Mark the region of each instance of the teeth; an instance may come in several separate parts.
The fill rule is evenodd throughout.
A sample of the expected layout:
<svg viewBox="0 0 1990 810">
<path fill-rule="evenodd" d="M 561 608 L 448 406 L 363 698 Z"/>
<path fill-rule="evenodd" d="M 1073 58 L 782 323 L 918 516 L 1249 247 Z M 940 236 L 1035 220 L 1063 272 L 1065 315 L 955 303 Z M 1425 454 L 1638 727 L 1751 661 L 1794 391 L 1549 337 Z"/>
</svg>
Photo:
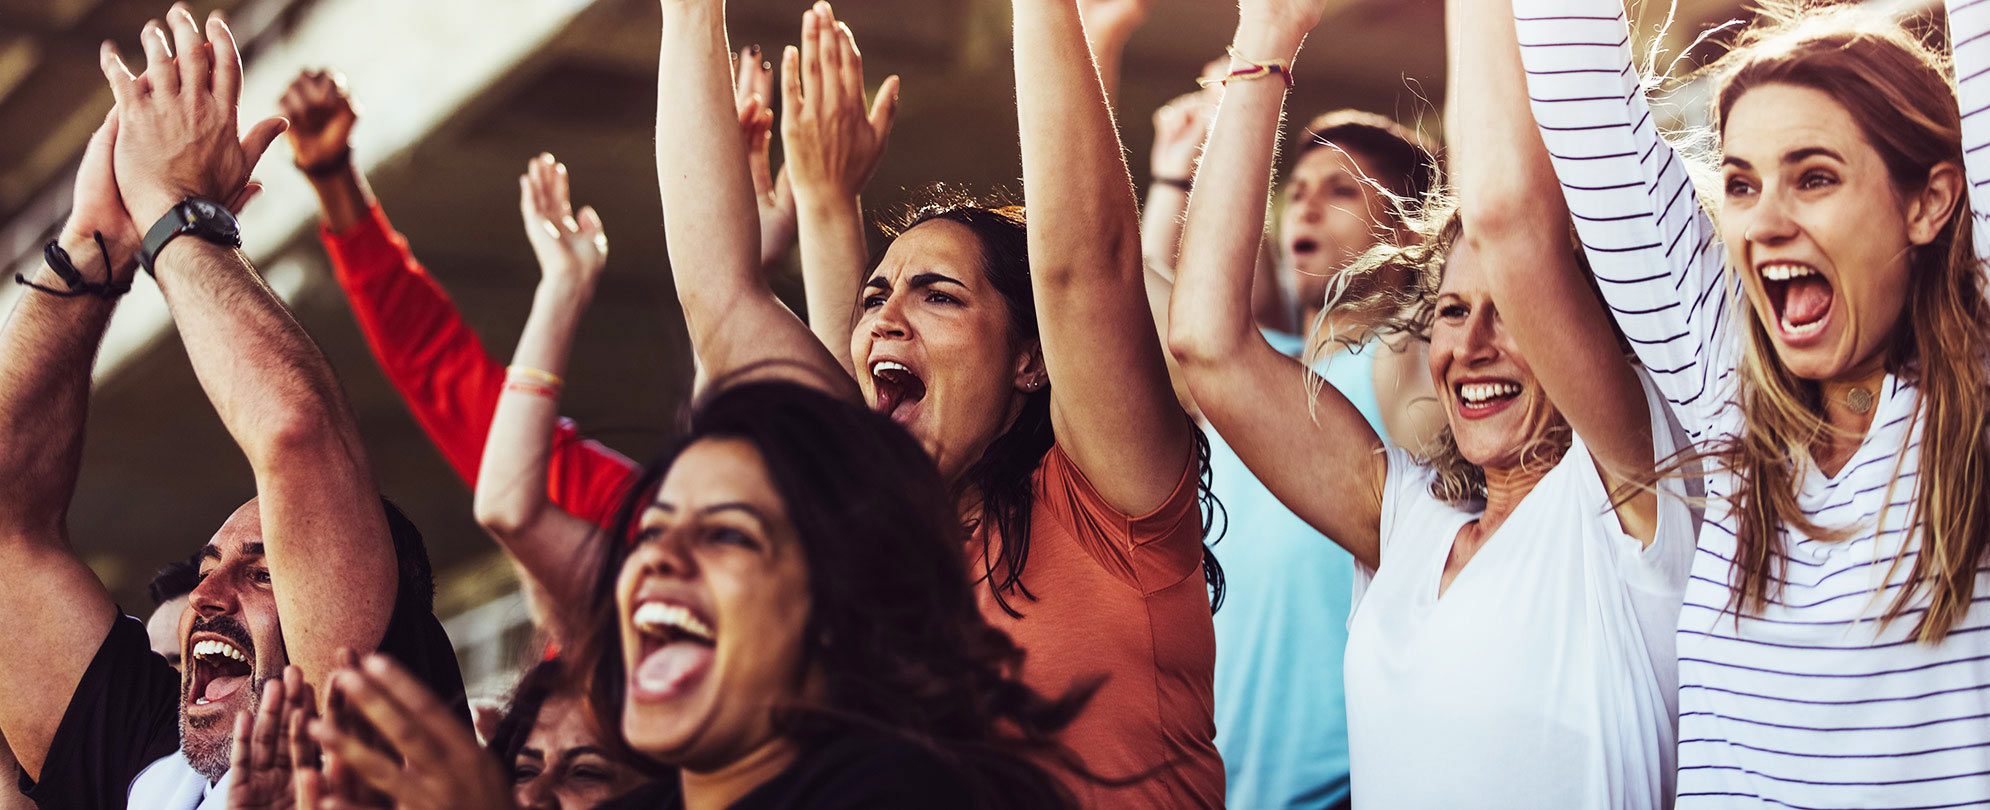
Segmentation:
<svg viewBox="0 0 1990 810">
<path fill-rule="evenodd" d="M 873 364 L 872 369 L 874 375 L 887 371 L 898 371 L 910 374 L 911 370 L 903 364 L 890 360 L 881 360 Z"/>
<path fill-rule="evenodd" d="M 661 635 L 661 631 L 667 628 L 674 629 L 708 642 L 713 639 L 712 629 L 684 606 L 652 601 L 644 603 L 637 608 L 632 617 L 632 621 L 640 632 L 650 635 Z"/>
<path fill-rule="evenodd" d="M 1809 266 L 1797 264 L 1783 264 L 1779 263 L 1761 266 L 1758 271 L 1764 278 L 1769 280 L 1784 281 L 1799 277 L 1814 275 L 1818 272 Z"/>
<path fill-rule="evenodd" d="M 195 643 L 192 653 L 194 657 L 215 656 L 220 656 L 232 659 L 245 664 L 251 664 L 250 660 L 245 653 L 233 645 L 218 640 L 206 639 Z"/>
<path fill-rule="evenodd" d="M 1513 383 L 1499 382 L 1501 383 L 1476 383 L 1466 384 L 1459 387 L 1459 397 L 1467 402 L 1478 403 L 1505 396 L 1518 394 L 1522 388 L 1517 384 Z"/>
</svg>

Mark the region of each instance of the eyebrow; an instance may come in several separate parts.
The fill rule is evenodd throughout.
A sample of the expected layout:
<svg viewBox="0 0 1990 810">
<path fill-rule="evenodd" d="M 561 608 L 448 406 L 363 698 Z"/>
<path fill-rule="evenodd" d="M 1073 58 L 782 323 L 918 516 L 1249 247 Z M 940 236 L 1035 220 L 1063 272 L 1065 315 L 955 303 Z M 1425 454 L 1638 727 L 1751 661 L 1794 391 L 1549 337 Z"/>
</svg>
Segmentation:
<svg viewBox="0 0 1990 810">
<path fill-rule="evenodd" d="M 545 757 L 542 752 L 538 749 L 527 747 L 519 749 L 518 757 L 529 757 L 543 761 Z"/>
<path fill-rule="evenodd" d="M 1816 146 L 1794 149 L 1784 154 L 1780 162 L 1786 165 L 1798 163 L 1811 157 L 1818 156 L 1825 156 L 1842 163 L 1847 161 L 1837 152 L 1829 148 Z M 1743 170 L 1753 170 L 1752 164 L 1745 160 L 1737 157 L 1728 156 L 1723 158 L 1723 165 L 1732 165 Z"/>
<path fill-rule="evenodd" d="M 729 501 L 709 505 L 696 510 L 700 516 L 708 516 L 723 512 L 741 512 L 754 520 L 764 531 L 769 522 L 757 507 L 742 501 Z M 675 505 L 660 500 L 649 504 L 646 511 L 659 511 L 669 514 L 675 514 L 679 511 Z"/>
<path fill-rule="evenodd" d="M 911 276 L 908 280 L 907 285 L 914 288 L 927 287 L 940 283 L 949 283 L 966 289 L 966 285 L 956 278 L 935 272 L 922 272 Z M 874 276 L 866 282 L 865 289 L 890 290 L 890 283 L 883 275 Z"/>
</svg>

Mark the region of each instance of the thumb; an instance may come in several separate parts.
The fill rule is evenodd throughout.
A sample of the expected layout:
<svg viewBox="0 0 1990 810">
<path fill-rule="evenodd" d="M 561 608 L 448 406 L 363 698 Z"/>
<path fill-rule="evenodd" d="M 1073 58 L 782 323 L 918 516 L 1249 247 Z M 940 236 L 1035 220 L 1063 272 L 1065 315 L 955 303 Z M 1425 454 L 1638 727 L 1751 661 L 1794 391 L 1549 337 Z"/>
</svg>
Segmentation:
<svg viewBox="0 0 1990 810">
<path fill-rule="evenodd" d="M 259 181 L 251 179 L 245 185 L 229 202 L 227 206 L 231 212 L 238 215 L 246 208 L 247 204 L 264 190 L 263 184 Z"/>
<path fill-rule="evenodd" d="M 579 232 L 592 240 L 605 257 L 607 251 L 607 239 L 604 226 L 596 210 L 589 206 L 584 206 L 577 215 Z"/>
<path fill-rule="evenodd" d="M 288 120 L 278 116 L 274 116 L 262 120 L 252 127 L 240 142 L 246 159 L 245 173 L 252 171 L 264 153 L 274 140 L 289 128 Z"/>
<path fill-rule="evenodd" d="M 898 110 L 900 82 L 899 76 L 893 74 L 882 82 L 869 115 L 869 123 L 881 143 L 888 138 Z"/>
</svg>

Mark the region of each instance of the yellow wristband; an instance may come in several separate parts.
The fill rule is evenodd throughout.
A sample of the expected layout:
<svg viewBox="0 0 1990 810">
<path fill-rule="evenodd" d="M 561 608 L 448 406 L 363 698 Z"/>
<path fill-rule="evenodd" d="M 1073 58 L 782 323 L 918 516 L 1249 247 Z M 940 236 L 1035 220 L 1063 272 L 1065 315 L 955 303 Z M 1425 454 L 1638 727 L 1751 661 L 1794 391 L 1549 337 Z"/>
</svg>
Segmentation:
<svg viewBox="0 0 1990 810">
<path fill-rule="evenodd" d="M 519 365 L 513 365 L 506 368 L 509 375 L 523 378 L 554 387 L 564 387 L 564 382 L 561 377 L 552 373 L 538 369 Z"/>
</svg>

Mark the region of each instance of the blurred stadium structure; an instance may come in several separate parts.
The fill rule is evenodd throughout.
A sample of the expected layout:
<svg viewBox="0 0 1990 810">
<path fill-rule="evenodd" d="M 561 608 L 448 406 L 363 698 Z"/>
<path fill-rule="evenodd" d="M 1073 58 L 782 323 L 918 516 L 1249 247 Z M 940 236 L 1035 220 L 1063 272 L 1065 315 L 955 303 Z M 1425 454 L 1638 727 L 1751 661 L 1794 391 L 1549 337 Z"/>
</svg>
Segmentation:
<svg viewBox="0 0 1990 810">
<path fill-rule="evenodd" d="M 198 0 L 195 11 L 228 11 L 247 58 L 243 118 L 272 114 L 282 90 L 302 67 L 342 70 L 362 107 L 354 149 L 394 221 L 499 358 L 508 356 L 538 276 L 519 227 L 513 179 L 529 156 L 549 150 L 572 166 L 576 200 L 601 210 L 614 247 L 607 280 L 580 335 L 564 410 L 597 437 L 638 459 L 655 450 L 688 390 L 687 348 L 667 281 L 652 158 L 656 16 L 653 0 Z M 144 614 L 144 583 L 158 566 L 197 547 L 252 490 L 251 475 L 202 396 L 155 290 L 143 280 L 119 311 L 99 365 L 85 470 L 70 519 L 75 543 L 129 612 Z M 242 218 L 248 249 L 342 373 L 384 489 L 425 530 L 440 583 L 439 603 L 475 688 L 500 688 L 513 664 L 530 655 L 525 613 L 508 565 L 470 519 L 470 495 L 423 437 L 369 358 L 315 238 L 315 200 L 279 144 L 256 173 L 268 188 Z M 903 107 L 889 153 L 865 203 L 874 216 L 934 180 L 1014 192 L 1018 172 L 1005 0 L 846 0 L 836 11 L 857 33 L 872 85 L 891 72 L 904 75 Z M 0 0 L 0 256 L 8 273 L 33 260 L 68 209 L 69 183 L 85 142 L 111 103 L 96 62 L 97 43 L 109 37 L 138 66 L 137 30 L 147 18 L 163 14 L 167 0 Z M 1301 123 L 1314 112 L 1351 105 L 1391 114 L 1432 133 L 1442 88 L 1442 0 L 1347 0 L 1334 6 L 1299 62 L 1289 115 Z M 1192 87 L 1202 63 L 1221 54 L 1236 17 L 1230 0 L 1154 0 L 1153 16 L 1131 42 L 1118 103 L 1136 180 L 1144 182 L 1152 109 Z M 734 46 L 759 42 L 770 56 L 795 37 L 806 0 L 733 0 L 730 9 Z M 1667 42 L 1674 52 L 1707 27 L 1743 13 L 1741 0 L 1679 0 Z M 1643 11 L 1647 26 L 1665 18 L 1663 2 Z M 10 309 L 17 286 L 0 284 L 0 307 Z M 799 283 L 790 267 L 783 289 L 798 296 Z M 1918 9 L 1929 0 L 1890 0 L 1887 4 Z"/>
</svg>

